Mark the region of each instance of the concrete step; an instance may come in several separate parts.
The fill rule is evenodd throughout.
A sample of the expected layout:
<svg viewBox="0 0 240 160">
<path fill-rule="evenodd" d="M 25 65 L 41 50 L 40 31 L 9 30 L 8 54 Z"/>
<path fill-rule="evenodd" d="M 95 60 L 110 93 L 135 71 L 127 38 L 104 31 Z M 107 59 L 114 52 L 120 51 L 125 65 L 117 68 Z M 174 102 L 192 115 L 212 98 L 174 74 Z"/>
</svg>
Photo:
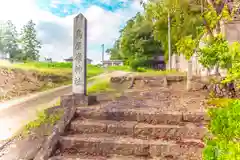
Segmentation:
<svg viewBox="0 0 240 160">
<path fill-rule="evenodd" d="M 76 115 L 78 117 L 86 118 L 87 119 L 107 120 L 124 121 L 134 121 L 152 124 L 175 124 L 177 125 L 182 124 L 187 122 L 198 123 L 204 123 L 204 121 L 208 121 L 209 119 L 206 113 L 204 112 L 189 112 L 191 113 L 183 112 L 185 113 L 179 112 L 162 112 L 158 110 L 155 108 L 106 108 L 97 108 L 89 107 L 87 108 L 77 108 Z"/>
<path fill-rule="evenodd" d="M 69 133 L 87 134 L 98 133 L 107 133 L 117 135 L 128 135 L 134 137 L 132 138 L 147 139 L 160 139 L 169 140 L 192 139 L 203 139 L 206 134 L 207 131 L 205 127 L 201 126 L 197 126 L 194 124 L 186 124 L 182 126 L 176 125 L 155 125 L 144 123 L 139 123 L 135 121 L 120 121 L 102 120 L 98 120 L 86 119 L 84 120 L 79 118 L 71 122 L 69 130 Z"/>
<path fill-rule="evenodd" d="M 96 155 L 106 156 L 114 154 L 118 155 L 129 156 L 133 156 L 156 157 L 173 157 L 173 158 L 186 156 L 197 157 L 201 156 L 201 152 L 204 145 L 201 141 L 195 140 L 183 140 L 180 142 L 169 141 L 157 140 L 145 140 L 134 138 L 127 136 L 116 136 L 108 134 L 79 134 L 74 135 L 70 135 L 61 137 L 60 142 L 60 149 L 61 153 L 75 154 L 77 153 L 98 156 Z"/>
</svg>

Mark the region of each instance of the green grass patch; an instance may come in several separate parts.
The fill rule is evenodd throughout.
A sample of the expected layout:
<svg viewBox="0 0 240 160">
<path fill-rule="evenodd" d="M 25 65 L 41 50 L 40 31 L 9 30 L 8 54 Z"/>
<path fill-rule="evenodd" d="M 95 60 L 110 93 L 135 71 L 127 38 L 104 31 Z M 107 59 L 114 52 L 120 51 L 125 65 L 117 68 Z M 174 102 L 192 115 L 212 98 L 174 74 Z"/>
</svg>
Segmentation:
<svg viewBox="0 0 240 160">
<path fill-rule="evenodd" d="M 39 111 L 37 112 L 37 116 L 36 120 L 30 122 L 26 125 L 25 126 L 23 130 L 24 135 L 25 134 L 28 134 L 32 130 L 40 127 L 40 126 L 45 124 L 53 126 L 63 115 L 64 113 L 63 109 L 58 110 L 57 112 L 50 115 L 49 115 L 43 110 L 44 111 Z"/>
<path fill-rule="evenodd" d="M 87 90 L 88 94 L 99 93 L 103 92 L 114 91 L 113 87 L 112 89 L 111 87 L 109 79 L 104 79 L 102 80 L 96 80 L 96 82 L 94 82 L 90 87 L 89 86 Z"/>
<path fill-rule="evenodd" d="M 27 63 L 18 64 L 14 64 L 7 67 L 13 68 L 17 68 L 25 70 L 37 71 L 43 73 L 47 74 L 60 75 L 72 74 L 72 63 L 68 62 L 51 62 L 53 63 L 47 62 L 25 62 Z M 87 64 L 87 78 L 95 76 L 104 72 L 104 69 L 98 66 L 89 64 L 88 66 Z"/>
<path fill-rule="evenodd" d="M 239 160 L 240 158 L 240 100 L 237 100 L 215 99 L 212 103 L 219 105 L 217 108 L 210 108 L 208 112 L 211 119 L 211 121 L 209 125 L 209 131 L 213 134 L 214 138 L 212 139 L 206 139 L 206 143 L 207 145 L 204 151 L 204 160 Z"/>
<path fill-rule="evenodd" d="M 104 69 L 101 67 L 93 65 L 88 65 L 87 72 L 87 78 L 90 78 L 98 75 L 104 73 Z"/>
<path fill-rule="evenodd" d="M 185 75 L 185 74 L 184 72 L 180 72 L 173 70 L 167 70 L 161 71 L 163 70 L 157 70 L 147 69 L 143 72 L 136 72 L 140 75 L 147 76 L 155 76 L 168 75 L 172 75 L 170 74 L 175 75 Z"/>
<path fill-rule="evenodd" d="M 131 67 L 127 66 L 111 66 L 106 69 L 109 71 L 124 71 L 128 72 L 132 71 Z"/>
</svg>

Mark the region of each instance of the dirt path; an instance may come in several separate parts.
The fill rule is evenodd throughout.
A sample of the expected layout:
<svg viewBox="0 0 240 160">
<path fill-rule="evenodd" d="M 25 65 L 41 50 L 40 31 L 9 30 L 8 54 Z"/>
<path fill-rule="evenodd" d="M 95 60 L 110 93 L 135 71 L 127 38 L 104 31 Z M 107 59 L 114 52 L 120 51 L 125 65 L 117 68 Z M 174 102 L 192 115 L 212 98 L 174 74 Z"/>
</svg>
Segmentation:
<svg viewBox="0 0 240 160">
<path fill-rule="evenodd" d="M 60 96 L 71 92 L 71 86 L 70 86 L 58 91 L 52 93 L 38 96 L 37 95 L 39 94 L 35 94 L 36 96 L 33 96 L 36 98 L 28 99 L 30 97 L 25 97 L 20 99 L 24 102 L 19 102 L 19 104 L 8 102 L 1 104 L 3 106 L 7 106 L 9 107 L 1 110 L 0 111 L 0 128 L 1 132 L 0 137 L 0 142 L 4 140 L 6 140 L 12 136 L 27 123 L 32 120 L 36 117 L 36 112 L 45 108 L 49 107 L 56 102 L 56 101 Z"/>
<path fill-rule="evenodd" d="M 36 117 L 36 113 L 38 110 L 42 110 L 48 107 L 51 107 L 59 98 L 61 96 L 65 94 L 71 93 L 72 89 L 71 85 L 67 86 L 61 87 L 58 88 L 40 93 L 33 94 L 23 97 L 16 98 L 13 100 L 0 103 L 0 146 L 5 143 L 5 141 L 11 137 L 20 129 L 26 124 L 30 121 L 34 120 Z M 123 75 L 127 73 L 125 72 L 118 71 L 110 73 L 100 75 L 95 77 L 99 78 L 108 77 L 112 75 Z M 92 82 L 91 81 L 88 85 L 88 86 L 92 84 Z"/>
</svg>

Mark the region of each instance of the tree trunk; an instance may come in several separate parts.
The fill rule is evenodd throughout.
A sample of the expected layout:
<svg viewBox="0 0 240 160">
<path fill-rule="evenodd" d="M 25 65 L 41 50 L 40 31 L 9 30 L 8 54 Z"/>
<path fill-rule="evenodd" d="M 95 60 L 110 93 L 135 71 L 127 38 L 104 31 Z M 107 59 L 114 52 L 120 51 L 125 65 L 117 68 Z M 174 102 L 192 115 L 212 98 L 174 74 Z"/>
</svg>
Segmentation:
<svg viewBox="0 0 240 160">
<path fill-rule="evenodd" d="M 215 69 L 214 74 L 218 76 L 220 75 L 219 66 L 219 65 L 218 63 L 215 67 Z"/>
<path fill-rule="evenodd" d="M 192 88 L 192 84 L 191 83 L 193 75 L 192 74 L 192 57 L 188 60 L 188 64 L 187 79 L 187 89 L 189 92 Z"/>
</svg>

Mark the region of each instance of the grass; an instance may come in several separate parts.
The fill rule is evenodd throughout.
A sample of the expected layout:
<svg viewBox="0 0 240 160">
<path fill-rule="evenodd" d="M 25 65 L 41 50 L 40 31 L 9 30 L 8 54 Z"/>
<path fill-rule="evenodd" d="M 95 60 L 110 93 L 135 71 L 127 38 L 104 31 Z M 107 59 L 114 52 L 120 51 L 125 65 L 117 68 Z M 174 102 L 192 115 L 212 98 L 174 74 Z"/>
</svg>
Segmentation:
<svg viewBox="0 0 240 160">
<path fill-rule="evenodd" d="M 11 68 L 17 68 L 25 70 L 29 70 L 36 71 L 48 74 L 59 75 L 72 74 L 72 63 L 68 62 L 55 62 L 51 63 L 47 62 L 26 62 L 28 63 L 16 64 L 12 65 Z M 87 78 L 95 76 L 104 72 L 103 68 L 93 65 L 87 65 Z"/>
<path fill-rule="evenodd" d="M 215 99 L 211 100 L 207 103 L 209 103 L 212 105 L 219 106 L 215 108 L 210 108 L 208 111 L 211 121 L 209 127 L 209 131 L 213 134 L 214 138 L 207 138 L 206 141 L 207 146 L 205 147 L 204 154 L 203 153 L 204 160 L 239 160 L 240 158 L 240 100 L 238 99 L 227 99 L 223 98 L 225 99 Z"/>
<path fill-rule="evenodd" d="M 22 132 L 24 136 L 25 135 L 29 133 L 34 129 L 38 128 L 45 124 L 52 126 L 55 125 L 58 120 L 62 117 L 64 113 L 63 109 L 58 110 L 56 113 L 54 113 L 49 115 L 44 111 L 46 110 L 38 111 L 37 114 L 37 118 L 34 120 L 30 122 L 26 125 L 25 124 L 24 128 Z"/>
<path fill-rule="evenodd" d="M 88 88 L 87 90 L 88 94 L 99 93 L 103 92 L 114 91 L 113 87 L 112 89 L 111 87 L 109 79 L 104 79 L 100 80 L 101 79 L 97 80 L 89 87 Z"/>
<path fill-rule="evenodd" d="M 27 62 L 25 63 L 8 65 L 7 67 L 10 68 L 16 68 L 26 70 L 37 71 L 45 74 L 62 75 L 71 74 L 72 72 L 72 63 L 68 62 L 51 62 L 53 63 L 47 62 Z M 176 71 L 157 71 L 152 69 L 138 68 L 136 72 L 147 76 L 160 75 L 164 75 L 174 73 L 180 73 Z M 104 68 L 94 65 L 89 65 L 91 64 L 87 65 L 87 79 L 100 74 L 105 72 Z M 133 70 L 128 66 L 112 66 L 105 69 L 108 71 L 121 71 L 132 72 Z"/>
<path fill-rule="evenodd" d="M 110 71 L 124 71 L 129 72 L 133 70 L 128 66 L 110 66 L 112 67 L 108 67 L 107 70 Z"/>
<path fill-rule="evenodd" d="M 228 104 L 238 99 L 224 98 L 212 98 L 208 100 L 207 103 L 209 106 L 222 107 L 228 106 Z"/>
<path fill-rule="evenodd" d="M 154 76 L 169 75 L 173 74 L 176 75 L 184 75 L 185 73 L 184 72 L 180 72 L 173 70 L 169 71 L 171 70 L 160 71 L 162 70 L 159 71 L 157 70 L 148 69 L 143 72 L 137 72 L 138 75 L 149 76 Z"/>
</svg>

